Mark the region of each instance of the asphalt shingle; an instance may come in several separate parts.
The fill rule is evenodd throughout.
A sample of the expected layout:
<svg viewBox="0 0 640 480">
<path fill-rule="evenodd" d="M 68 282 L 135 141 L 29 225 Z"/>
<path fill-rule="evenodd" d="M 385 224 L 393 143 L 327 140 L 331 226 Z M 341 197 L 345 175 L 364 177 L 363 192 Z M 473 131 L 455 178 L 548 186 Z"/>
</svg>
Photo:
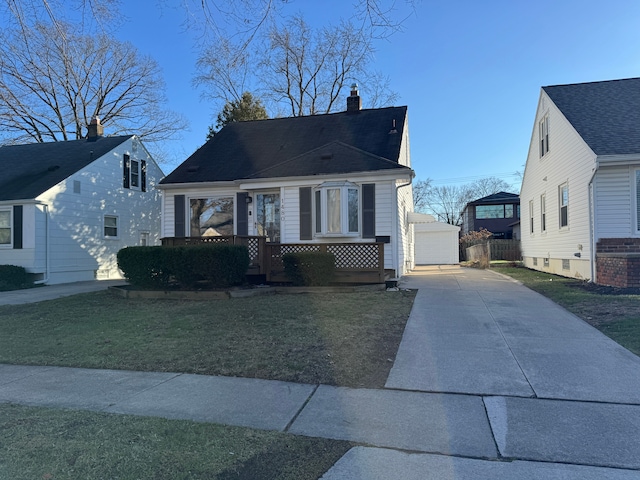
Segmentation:
<svg viewBox="0 0 640 480">
<path fill-rule="evenodd" d="M 593 151 L 598 155 L 616 155 L 640 153 L 640 78 L 630 78 L 617 80 L 543 87 L 543 89 Z"/>
<path fill-rule="evenodd" d="M 33 199 L 89 164 L 107 153 L 132 136 L 114 136 L 112 137 L 101 137 L 94 141 L 78 140 L 5 146 L 0 147 L 0 163 L 3 167 L 3 173 L 0 179 L 0 201 Z"/>
<path fill-rule="evenodd" d="M 398 164 L 401 140 L 405 126 L 407 107 L 389 107 L 384 108 L 320 115 L 232 123 L 224 127 L 218 134 L 199 149 L 163 180 L 161 184 L 226 181 L 253 178 L 267 178 L 325 173 L 344 173 L 348 171 L 369 171 L 383 168 L 407 168 Z M 333 155 L 333 161 L 325 162 L 327 155 Z M 339 166 L 339 159 L 345 163 Z"/>
</svg>

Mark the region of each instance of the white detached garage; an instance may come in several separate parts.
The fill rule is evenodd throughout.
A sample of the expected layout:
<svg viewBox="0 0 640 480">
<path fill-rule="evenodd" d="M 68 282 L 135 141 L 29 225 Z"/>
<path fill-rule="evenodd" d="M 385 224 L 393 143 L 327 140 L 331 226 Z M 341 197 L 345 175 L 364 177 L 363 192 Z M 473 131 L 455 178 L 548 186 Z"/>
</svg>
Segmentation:
<svg viewBox="0 0 640 480">
<path fill-rule="evenodd" d="M 414 225 L 415 243 L 415 265 L 431 265 L 454 264 L 459 263 L 459 246 L 458 242 L 460 227 L 451 225 L 446 223 L 436 222 L 434 217 L 430 215 L 411 212 L 409 215 L 409 221 Z"/>
</svg>

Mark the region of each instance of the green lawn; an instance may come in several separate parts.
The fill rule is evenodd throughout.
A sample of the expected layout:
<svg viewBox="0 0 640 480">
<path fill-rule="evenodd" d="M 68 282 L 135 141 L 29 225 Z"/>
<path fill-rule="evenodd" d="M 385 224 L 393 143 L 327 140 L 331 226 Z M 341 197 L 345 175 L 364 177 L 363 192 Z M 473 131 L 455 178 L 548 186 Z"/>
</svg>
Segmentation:
<svg viewBox="0 0 640 480">
<path fill-rule="evenodd" d="M 279 295 L 208 301 L 183 301 L 124 299 L 105 292 L 80 295 L 35 304 L 0 307 L 0 363 L 65 366 L 152 371 L 165 371 L 271 379 L 304 383 L 376 388 L 384 385 L 395 356 L 413 302 L 414 292 L 364 292 L 355 293 Z"/>
<path fill-rule="evenodd" d="M 499 265 L 492 265 L 492 270 L 509 276 L 521 282 L 528 287 L 542 294 L 575 314 L 598 329 L 603 333 L 634 353 L 640 356 L 640 295 L 621 295 L 613 288 L 603 288 L 571 278 L 562 277 L 521 267 L 510 267 Z"/>
<path fill-rule="evenodd" d="M 0 478 L 15 480 L 112 480 L 240 479 L 247 480 L 271 479 L 294 480 L 315 480 L 327 471 L 352 445 L 348 442 L 302 437 L 281 433 L 184 421 L 27 407 L 0 404 Z"/>
<path fill-rule="evenodd" d="M 414 291 L 284 295 L 212 301 L 185 301 L 124 299 L 105 292 L 80 295 L 35 304 L 0 307 L 0 363 L 48 365 L 226 375 L 361 387 L 382 387 L 392 365 L 415 295 Z M 300 437 L 288 434 L 181 421 L 4 405 L 0 405 L 0 478 L 21 479 L 289 479 L 293 480 L 318 479 L 353 445 L 347 442 Z"/>
</svg>

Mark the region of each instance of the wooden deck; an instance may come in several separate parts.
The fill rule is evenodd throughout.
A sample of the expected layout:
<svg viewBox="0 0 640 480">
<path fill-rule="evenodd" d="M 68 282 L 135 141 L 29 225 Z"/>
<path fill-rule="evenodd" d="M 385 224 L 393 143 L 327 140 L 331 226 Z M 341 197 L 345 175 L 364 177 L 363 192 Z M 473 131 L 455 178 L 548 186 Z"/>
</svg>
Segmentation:
<svg viewBox="0 0 640 480">
<path fill-rule="evenodd" d="M 284 272 L 282 256 L 288 253 L 311 252 L 329 252 L 335 255 L 336 263 L 336 274 L 335 283 L 362 284 L 385 283 L 384 256 L 384 244 L 379 242 L 365 243 L 305 243 L 291 244 L 267 243 L 265 237 L 251 236 L 217 236 L 215 237 L 168 237 L 162 239 L 162 246 L 197 245 L 223 243 L 246 245 L 249 251 L 250 265 L 247 275 L 265 275 L 266 282 L 284 283 L 289 281 Z"/>
</svg>

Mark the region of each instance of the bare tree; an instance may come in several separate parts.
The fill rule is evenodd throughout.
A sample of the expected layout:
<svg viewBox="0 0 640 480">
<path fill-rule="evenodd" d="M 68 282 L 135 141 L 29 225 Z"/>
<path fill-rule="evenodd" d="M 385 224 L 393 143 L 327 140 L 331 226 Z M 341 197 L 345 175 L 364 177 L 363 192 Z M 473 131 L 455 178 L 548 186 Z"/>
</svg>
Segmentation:
<svg viewBox="0 0 640 480">
<path fill-rule="evenodd" d="M 179 115 L 161 108 L 164 101 L 164 83 L 158 66 L 151 58 L 139 55 L 131 44 L 118 42 L 104 35 L 87 36 L 73 34 L 73 26 L 58 22 L 55 26 L 40 23 L 28 30 L 19 29 L 5 30 L 0 33 L 0 127 L 6 140 L 12 142 L 69 140 L 82 138 L 92 117 L 98 115 L 112 134 L 134 133 L 150 142 L 166 140 L 176 135 L 187 124 Z"/>
<path fill-rule="evenodd" d="M 447 186 L 435 186 L 429 189 L 425 203 L 427 211 L 435 216 L 439 221 L 454 225 L 460 225 L 462 222 L 462 212 L 465 206 L 473 198 L 473 193 L 468 186 L 462 186 L 451 185 Z"/>
<path fill-rule="evenodd" d="M 380 73 L 371 70 L 373 48 L 371 39 L 352 23 L 344 22 L 337 26 L 312 29 L 300 15 L 290 19 L 284 26 L 272 27 L 260 50 L 242 50 L 241 46 L 232 44 L 227 40 L 222 41 L 218 47 L 206 50 L 198 61 L 199 74 L 196 78 L 196 84 L 207 87 L 207 96 L 227 102 L 239 100 L 240 89 L 249 85 L 265 99 L 266 105 L 281 115 L 290 116 L 312 115 L 331 112 L 344 108 L 341 101 L 345 88 L 355 82 L 360 84 L 366 108 L 377 107 L 393 104 L 397 96 L 389 87 L 389 79 Z"/>
<path fill-rule="evenodd" d="M 495 177 L 486 177 L 473 182 L 469 187 L 474 193 L 475 199 L 480 198 L 503 191 L 508 191 L 511 189 L 511 185 L 502 179 Z"/>
<path fill-rule="evenodd" d="M 370 61 L 372 50 L 371 44 L 352 23 L 344 23 L 334 28 L 324 28 L 316 32 L 299 16 L 289 21 L 284 28 L 273 28 L 270 33 L 268 54 L 263 57 L 263 66 L 265 73 L 265 95 L 275 101 L 285 103 L 290 116 L 312 115 L 332 111 L 336 102 L 340 97 L 341 91 L 347 82 L 355 81 L 357 76 L 365 71 Z"/>
<path fill-rule="evenodd" d="M 502 191 L 507 191 L 511 188 L 508 183 L 501 179 L 494 177 L 487 177 L 468 184 L 458 186 L 454 185 L 434 186 L 431 179 L 419 181 L 414 184 L 414 202 L 416 209 L 434 215 L 440 221 L 455 225 L 462 225 L 462 213 L 468 202 Z"/>
<path fill-rule="evenodd" d="M 429 193 L 432 188 L 432 180 L 428 178 L 424 180 L 418 180 L 414 182 L 412 188 L 413 194 L 414 210 L 418 212 L 426 212 L 428 207 L 428 197 Z"/>
</svg>

